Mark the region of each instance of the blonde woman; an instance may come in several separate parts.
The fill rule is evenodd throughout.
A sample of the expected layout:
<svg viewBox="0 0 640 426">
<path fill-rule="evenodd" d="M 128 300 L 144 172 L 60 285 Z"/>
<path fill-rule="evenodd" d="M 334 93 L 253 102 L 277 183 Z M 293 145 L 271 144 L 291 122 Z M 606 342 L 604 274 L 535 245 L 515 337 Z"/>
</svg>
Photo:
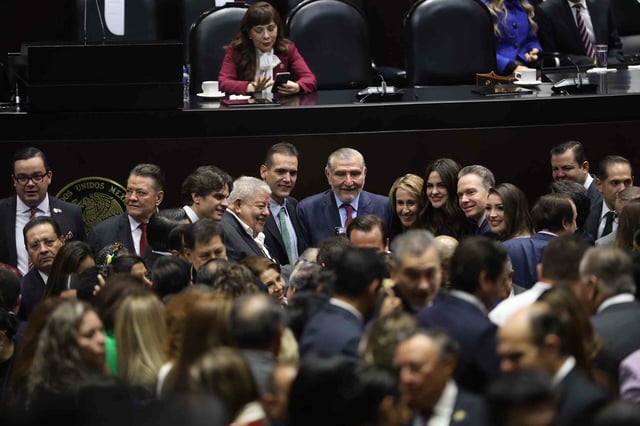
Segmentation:
<svg viewBox="0 0 640 426">
<path fill-rule="evenodd" d="M 119 377 L 132 388 L 134 395 L 143 400 L 153 399 L 158 376 L 158 372 L 165 360 L 163 347 L 167 334 L 167 327 L 165 319 L 165 306 L 155 293 L 150 292 L 146 294 L 128 296 L 123 302 L 116 315 L 115 330 L 118 358 L 118 369 Z"/>
<path fill-rule="evenodd" d="M 497 74 L 509 75 L 530 67 L 534 67 L 542 50 L 537 35 L 537 25 L 534 19 L 534 7 L 526 0 L 483 0 L 492 17 L 496 46 Z"/>
<path fill-rule="evenodd" d="M 392 220 L 391 239 L 396 235 L 409 229 L 422 228 L 422 222 L 420 216 L 420 212 L 424 209 L 425 201 L 422 195 L 424 180 L 419 176 L 414 174 L 408 173 L 396 179 L 391 188 L 388 196 L 391 209 L 395 214 Z"/>
</svg>

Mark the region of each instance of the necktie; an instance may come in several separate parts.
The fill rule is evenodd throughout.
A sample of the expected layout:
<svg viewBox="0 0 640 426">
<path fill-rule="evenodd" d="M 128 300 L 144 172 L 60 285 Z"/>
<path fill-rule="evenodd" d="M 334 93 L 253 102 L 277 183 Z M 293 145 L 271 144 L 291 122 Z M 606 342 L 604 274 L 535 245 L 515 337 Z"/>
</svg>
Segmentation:
<svg viewBox="0 0 640 426">
<path fill-rule="evenodd" d="M 38 209 L 37 207 L 31 207 L 29 212 L 30 214 L 29 221 L 32 221 L 36 216 Z M 28 268 L 30 271 L 33 267 L 33 263 L 29 255 Z"/>
<path fill-rule="evenodd" d="M 581 4 L 576 4 L 572 7 L 574 7 L 576 11 L 576 19 L 579 35 L 583 43 L 586 52 L 589 57 L 595 60 L 595 52 L 587 31 L 586 26 L 581 14 L 582 6 Z"/>
<path fill-rule="evenodd" d="M 140 251 L 139 255 L 143 258 L 147 245 L 147 224 L 142 222 L 139 226 L 140 230 L 141 228 L 140 247 Z"/>
<path fill-rule="evenodd" d="M 292 254 L 291 239 L 287 225 L 286 220 L 286 211 L 284 205 L 280 210 L 278 214 L 280 229 L 281 234 L 287 255 L 290 263 L 291 263 L 293 258 Z"/>
<path fill-rule="evenodd" d="M 343 204 L 342 206 L 345 208 L 346 212 L 346 217 L 344 225 L 345 230 L 348 227 L 352 220 L 353 211 L 353 207 L 349 204 Z"/>
<path fill-rule="evenodd" d="M 614 211 L 610 211 L 605 214 L 605 224 L 601 237 L 603 237 L 611 233 L 613 229 L 613 223 L 616 216 L 615 212 Z"/>
</svg>

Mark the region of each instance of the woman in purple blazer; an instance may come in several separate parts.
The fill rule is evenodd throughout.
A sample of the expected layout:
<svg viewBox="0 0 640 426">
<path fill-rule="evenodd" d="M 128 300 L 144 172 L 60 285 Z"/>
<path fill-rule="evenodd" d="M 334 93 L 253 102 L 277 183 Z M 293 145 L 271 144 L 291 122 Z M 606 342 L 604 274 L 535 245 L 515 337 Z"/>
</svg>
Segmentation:
<svg viewBox="0 0 640 426">
<path fill-rule="evenodd" d="M 277 92 L 281 95 L 290 95 L 313 92 L 317 89 L 316 77 L 311 71 L 291 40 L 285 39 L 280 16 L 277 11 L 268 3 L 261 1 L 250 6 L 242 20 L 240 31 L 226 48 L 226 52 L 218 78 L 221 92 L 236 94 L 258 93 L 273 86 L 277 74 L 283 72 L 290 72 L 290 79 L 285 83 L 277 87 Z"/>
</svg>

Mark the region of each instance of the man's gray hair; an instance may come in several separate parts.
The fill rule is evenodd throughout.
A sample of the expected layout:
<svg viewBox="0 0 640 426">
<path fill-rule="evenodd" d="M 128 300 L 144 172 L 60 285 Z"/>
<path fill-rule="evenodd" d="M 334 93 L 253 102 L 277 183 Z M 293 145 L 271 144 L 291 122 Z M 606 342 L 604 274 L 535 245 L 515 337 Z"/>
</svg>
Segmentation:
<svg viewBox="0 0 640 426">
<path fill-rule="evenodd" d="M 272 192 L 268 184 L 261 180 L 254 177 L 246 176 L 241 176 L 233 182 L 233 189 L 229 195 L 228 202 L 230 204 L 234 203 L 237 199 L 244 201 L 249 199 L 259 192 L 263 192 L 269 194 Z"/>
<path fill-rule="evenodd" d="M 326 166 L 327 170 L 332 170 L 333 164 L 336 160 L 346 160 L 354 158 L 354 157 L 359 159 L 363 168 L 366 167 L 364 156 L 358 151 L 352 148 L 340 148 L 329 155 Z"/>
<path fill-rule="evenodd" d="M 398 263 L 402 257 L 407 254 L 415 256 L 421 255 L 423 253 L 428 249 L 432 247 L 437 250 L 437 246 L 435 243 L 434 235 L 429 231 L 422 229 L 411 229 L 397 236 L 393 241 L 391 245 L 392 258 Z"/>
<path fill-rule="evenodd" d="M 483 185 L 487 189 L 495 186 L 495 179 L 494 175 L 491 170 L 484 166 L 480 165 L 470 165 L 464 167 L 459 171 L 458 175 L 458 179 L 466 175 L 470 174 L 474 174 L 480 177 L 482 181 Z"/>
<path fill-rule="evenodd" d="M 632 259 L 624 250 L 613 247 L 591 247 L 585 253 L 580 264 L 580 271 L 581 275 L 593 275 L 598 278 L 601 287 L 612 295 L 627 293 L 635 294 L 636 288 L 633 275 L 634 269 Z"/>
</svg>

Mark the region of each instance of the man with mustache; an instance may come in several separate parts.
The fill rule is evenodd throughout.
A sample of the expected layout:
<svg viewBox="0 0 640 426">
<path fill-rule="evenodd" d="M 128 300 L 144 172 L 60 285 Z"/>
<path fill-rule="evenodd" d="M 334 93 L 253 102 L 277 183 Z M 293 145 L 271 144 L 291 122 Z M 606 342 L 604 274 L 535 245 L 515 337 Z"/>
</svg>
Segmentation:
<svg viewBox="0 0 640 426">
<path fill-rule="evenodd" d="M 298 205 L 297 212 L 307 243 L 312 246 L 317 246 L 322 240 L 337 234 L 345 234 L 347 227 L 355 217 L 367 214 L 377 215 L 389 228 L 391 216 L 390 206 L 387 197 L 371 193 L 363 190 L 367 169 L 363 155 L 353 148 L 340 148 L 332 153 L 328 158 L 324 173 L 331 188 L 321 193 L 313 195 L 302 200 Z"/>
</svg>

